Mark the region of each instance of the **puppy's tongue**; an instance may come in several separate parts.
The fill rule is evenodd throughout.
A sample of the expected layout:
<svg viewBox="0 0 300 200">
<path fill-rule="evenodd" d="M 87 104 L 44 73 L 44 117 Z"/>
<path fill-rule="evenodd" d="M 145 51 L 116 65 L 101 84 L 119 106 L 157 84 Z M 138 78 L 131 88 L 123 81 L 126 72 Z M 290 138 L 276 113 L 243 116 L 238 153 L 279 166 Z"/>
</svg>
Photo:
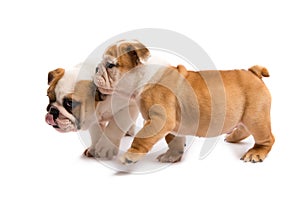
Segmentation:
<svg viewBox="0 0 300 200">
<path fill-rule="evenodd" d="M 52 115 L 48 113 L 47 113 L 45 117 L 46 123 L 48 123 L 48 124 L 53 126 L 56 125 L 57 125 L 54 120 L 53 117 L 53 115 Z"/>
</svg>

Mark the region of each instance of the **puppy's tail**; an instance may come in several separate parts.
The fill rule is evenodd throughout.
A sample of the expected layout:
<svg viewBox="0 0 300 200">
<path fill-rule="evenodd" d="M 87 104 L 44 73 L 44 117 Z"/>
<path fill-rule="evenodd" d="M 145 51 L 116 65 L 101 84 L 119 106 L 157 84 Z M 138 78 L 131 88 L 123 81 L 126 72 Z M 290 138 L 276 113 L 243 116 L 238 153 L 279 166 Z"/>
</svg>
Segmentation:
<svg viewBox="0 0 300 200">
<path fill-rule="evenodd" d="M 264 77 L 268 77 L 270 76 L 268 70 L 264 67 L 258 65 L 254 65 L 256 66 L 252 66 L 251 68 L 247 69 L 261 79 Z"/>
</svg>

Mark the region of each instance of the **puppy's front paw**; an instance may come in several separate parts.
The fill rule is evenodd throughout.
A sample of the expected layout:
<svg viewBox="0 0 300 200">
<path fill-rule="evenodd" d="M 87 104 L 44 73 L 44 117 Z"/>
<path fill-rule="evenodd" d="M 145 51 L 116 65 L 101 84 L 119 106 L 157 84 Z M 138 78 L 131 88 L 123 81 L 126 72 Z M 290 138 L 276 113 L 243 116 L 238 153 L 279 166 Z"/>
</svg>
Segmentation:
<svg viewBox="0 0 300 200">
<path fill-rule="evenodd" d="M 95 149 L 91 147 L 89 148 L 87 148 L 83 153 L 84 156 L 89 157 L 94 157 L 95 153 Z"/>
<path fill-rule="evenodd" d="M 121 164 L 128 165 L 133 164 L 140 160 L 145 154 L 141 153 L 137 153 L 127 152 L 119 158 L 119 160 L 123 163 Z"/>
<path fill-rule="evenodd" d="M 157 158 L 159 162 L 166 163 L 172 163 L 179 162 L 181 159 L 184 152 L 183 151 L 175 150 L 171 150 L 169 149 L 168 151 L 163 154 L 159 155 Z"/>
<path fill-rule="evenodd" d="M 98 158 L 105 160 L 109 160 L 113 159 L 113 157 L 117 155 L 119 150 L 119 146 L 115 144 L 108 140 L 104 140 L 100 139 L 98 143 L 96 144 L 95 153 L 95 157 Z"/>
</svg>

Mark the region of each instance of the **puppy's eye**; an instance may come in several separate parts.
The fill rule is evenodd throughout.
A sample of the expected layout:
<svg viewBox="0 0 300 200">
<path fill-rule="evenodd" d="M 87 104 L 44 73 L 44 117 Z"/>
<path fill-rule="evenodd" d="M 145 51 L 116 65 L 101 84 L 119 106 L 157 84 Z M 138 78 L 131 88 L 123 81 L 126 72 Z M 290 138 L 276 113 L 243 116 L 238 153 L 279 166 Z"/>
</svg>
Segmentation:
<svg viewBox="0 0 300 200">
<path fill-rule="evenodd" d="M 63 107 L 70 113 L 72 113 L 72 109 L 73 109 L 81 103 L 78 102 L 68 98 L 64 98 L 63 101 Z"/>
<path fill-rule="evenodd" d="M 64 102 L 64 106 L 70 108 L 72 108 L 72 100 L 70 99 L 65 99 Z"/>
<path fill-rule="evenodd" d="M 107 62 L 105 66 L 105 67 L 110 69 L 116 66 L 116 64 L 111 63 Z"/>
</svg>

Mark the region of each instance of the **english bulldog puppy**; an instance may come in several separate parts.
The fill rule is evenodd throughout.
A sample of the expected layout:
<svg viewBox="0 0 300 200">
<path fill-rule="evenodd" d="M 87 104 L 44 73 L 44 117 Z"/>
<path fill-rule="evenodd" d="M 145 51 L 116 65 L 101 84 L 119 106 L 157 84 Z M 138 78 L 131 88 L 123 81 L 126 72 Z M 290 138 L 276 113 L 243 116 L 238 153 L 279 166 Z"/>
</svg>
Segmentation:
<svg viewBox="0 0 300 200">
<path fill-rule="evenodd" d="M 129 108 L 123 105 L 116 107 L 112 111 L 111 104 L 111 96 L 99 92 L 92 80 L 78 80 L 78 74 L 82 66 L 80 65 L 71 70 L 67 70 L 60 68 L 53 70 L 48 73 L 48 83 L 49 87 L 47 91 L 47 95 L 49 98 L 49 104 L 47 107 L 47 113 L 45 117 L 46 123 L 52 126 L 56 130 L 63 133 L 72 131 L 89 130 L 91 138 L 91 146 L 83 152 L 86 157 L 94 157 L 102 159 L 111 159 L 118 154 L 119 146 L 122 136 L 126 133 L 133 135 L 134 131 L 134 122 L 138 114 L 138 108 L 134 105 Z M 116 123 L 113 115 L 114 113 L 123 118 L 122 129 Z M 105 134 L 103 134 L 105 129 Z"/>
<path fill-rule="evenodd" d="M 137 133 L 129 149 L 120 159 L 125 164 L 135 163 L 139 160 L 161 139 L 165 137 L 169 147 L 168 151 L 157 158 L 162 162 L 176 162 L 180 160 L 184 151 L 184 135 L 194 135 L 200 137 L 214 137 L 224 133 L 228 134 L 226 138 L 227 142 L 238 142 L 251 135 L 255 138 L 255 145 L 240 158 L 246 162 L 260 162 L 264 160 L 271 149 L 275 140 L 271 130 L 270 112 L 271 102 L 271 96 L 261 77 L 269 77 L 267 69 L 260 66 L 254 66 L 246 70 L 233 70 L 221 71 L 217 70 L 199 71 L 188 71 L 181 64 L 176 67 L 154 65 L 147 62 L 150 56 L 149 50 L 139 41 L 126 41 L 122 40 L 109 47 L 103 55 L 103 61 L 98 66 L 98 71 L 94 78 L 94 82 L 100 91 L 105 94 L 111 94 L 132 97 L 138 102 L 140 111 L 145 121 L 144 127 Z"/>
</svg>

